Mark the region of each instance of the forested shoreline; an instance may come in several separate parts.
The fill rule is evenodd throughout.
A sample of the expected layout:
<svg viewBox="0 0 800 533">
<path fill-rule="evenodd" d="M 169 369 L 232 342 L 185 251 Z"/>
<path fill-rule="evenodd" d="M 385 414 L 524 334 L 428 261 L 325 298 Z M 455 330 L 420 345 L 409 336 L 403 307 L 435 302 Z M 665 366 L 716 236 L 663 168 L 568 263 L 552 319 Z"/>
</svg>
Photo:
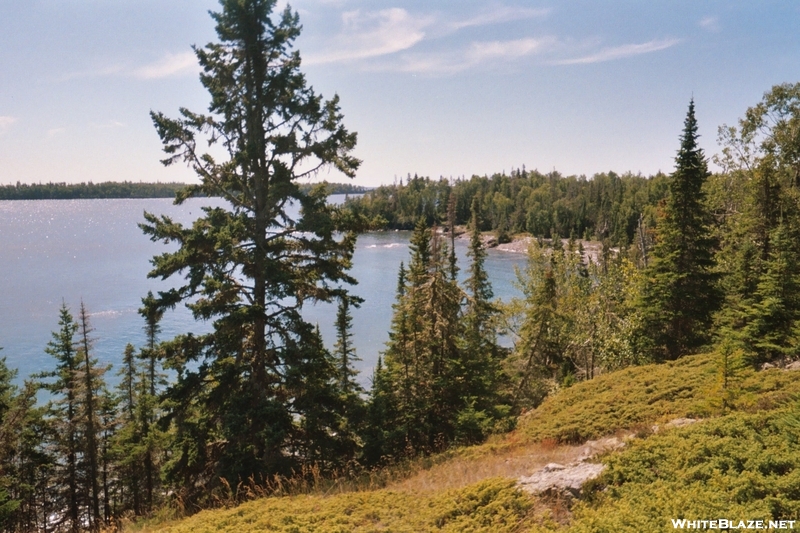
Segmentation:
<svg viewBox="0 0 800 533">
<path fill-rule="evenodd" d="M 193 197 L 223 197 L 225 207 L 209 207 L 188 227 L 158 213 L 145 213 L 140 228 L 150 240 L 174 245 L 152 259 L 151 278 L 176 280 L 173 288 L 143 297 L 139 311 L 148 341 L 125 348 L 122 367 L 115 370 L 96 358 L 89 301 L 74 312 L 62 304 L 58 325 L 45 349 L 53 365 L 15 387 L 14 372 L 0 359 L 0 523 L 6 531 L 101 531 L 142 517 L 186 515 L 320 481 L 368 478 L 382 469 L 510 431 L 525 412 L 540 407 L 548 396 L 612 371 L 713 353 L 719 386 L 709 393 L 718 414 L 732 409 L 733 382 L 741 369 L 783 364 L 800 356 L 800 99 L 800 83 L 776 85 L 733 126 L 721 127 L 720 173 L 712 175 L 700 146 L 694 100 L 689 100 L 673 172 L 650 177 L 605 173 L 590 179 L 526 171 L 451 182 L 415 177 L 334 206 L 326 201 L 331 189 L 305 183 L 323 167 L 353 178 L 362 162 L 353 155 L 358 136 L 346 128 L 337 95 L 327 100 L 308 86 L 292 46 L 300 31 L 299 18 L 289 7 L 276 15 L 269 0 L 224 0 L 214 17 L 220 42 L 195 49 L 211 104 L 206 115 L 181 109 L 177 117 L 150 113 L 169 165 L 189 163 L 201 181 L 174 191 L 177 204 Z M 386 226 L 412 229 L 409 257 L 396 274 L 396 292 L 389 338 L 365 391 L 355 378 L 351 310 L 364 302 L 350 291 L 357 281 L 349 274 L 359 233 Z M 533 235 L 526 266 L 518 271 L 519 297 L 497 301 L 485 268 L 484 231 L 494 231 L 500 241 L 522 230 Z M 162 340 L 160 322 L 167 311 L 183 305 L 210 328 L 202 335 L 190 331 Z M 303 305 L 336 304 L 336 344 L 326 347 L 318 327 L 303 318 Z M 467 264 L 459 264 L 455 252 L 455 225 L 466 225 L 470 239 Z M 585 256 L 580 238 L 602 239 L 604 246 L 596 261 Z M 222 143 L 231 158 L 220 162 L 199 147 Z M 582 434 L 573 427 L 559 436 L 564 443 L 577 444 Z M 110 370 L 121 378 L 114 389 L 106 384 Z M 497 343 L 501 333 L 512 340 L 508 348 Z M 680 396 L 680 385 L 663 394 Z M 783 466 L 766 465 L 771 475 Z"/>
<path fill-rule="evenodd" d="M 110 181 L 99 183 L 86 182 L 80 183 L 51 182 L 44 184 L 26 184 L 18 182 L 14 185 L 0 185 L 0 200 L 51 200 L 74 199 L 115 199 L 174 198 L 179 190 L 187 186 L 187 184 L 178 182 L 163 183 L 131 182 L 116 182 Z M 347 183 L 326 183 L 328 194 L 358 194 L 366 192 L 368 188 Z M 303 184 L 304 190 L 310 190 L 316 184 Z"/>
<path fill-rule="evenodd" d="M 669 177 L 662 173 L 647 177 L 632 174 L 598 173 L 589 178 L 582 176 L 564 176 L 555 171 L 547 174 L 523 168 L 510 173 L 451 180 L 443 178 L 435 179 L 414 175 L 390 185 L 383 185 L 347 202 L 350 209 L 390 229 L 413 229 L 421 216 L 428 224 L 446 225 L 451 194 L 454 198 L 455 223 L 461 225 L 470 222 L 473 197 L 477 198 L 482 231 L 494 231 L 501 242 L 507 242 L 513 234 L 524 233 L 548 239 L 555 235 L 588 240 L 607 240 L 614 246 L 631 244 L 640 231 L 654 228 L 658 205 L 667 195 Z"/>
</svg>

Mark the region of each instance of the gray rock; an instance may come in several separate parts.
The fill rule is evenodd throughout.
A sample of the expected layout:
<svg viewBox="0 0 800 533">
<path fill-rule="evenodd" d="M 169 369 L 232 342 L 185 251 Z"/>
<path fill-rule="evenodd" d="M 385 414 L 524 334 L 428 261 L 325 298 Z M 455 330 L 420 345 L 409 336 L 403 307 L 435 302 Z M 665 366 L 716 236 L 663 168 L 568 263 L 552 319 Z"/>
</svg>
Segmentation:
<svg viewBox="0 0 800 533">
<path fill-rule="evenodd" d="M 553 463 L 547 465 L 530 476 L 519 478 L 519 485 L 522 489 L 534 494 L 549 492 L 568 493 L 573 496 L 578 496 L 584 483 L 599 476 L 607 466 L 602 464 L 581 462 L 571 464 L 566 466 Z"/>
</svg>

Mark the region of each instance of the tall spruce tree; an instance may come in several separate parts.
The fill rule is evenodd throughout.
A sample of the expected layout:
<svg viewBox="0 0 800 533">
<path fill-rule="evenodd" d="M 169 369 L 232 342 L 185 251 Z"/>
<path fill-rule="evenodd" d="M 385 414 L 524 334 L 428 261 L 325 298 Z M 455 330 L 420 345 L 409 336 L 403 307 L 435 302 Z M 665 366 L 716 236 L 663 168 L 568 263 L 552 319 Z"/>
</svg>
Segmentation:
<svg viewBox="0 0 800 533">
<path fill-rule="evenodd" d="M 461 313 L 462 291 L 450 275 L 448 247 L 428 227 L 424 218 L 420 217 L 410 241 L 411 257 L 406 280 L 402 267 L 399 279 L 398 294 L 389 342 L 383 359 L 384 367 L 380 374 L 380 384 L 390 396 L 395 417 L 386 423 L 394 429 L 387 437 L 387 447 L 383 454 L 393 456 L 430 452 L 442 448 L 454 439 L 458 413 L 465 407 L 462 383 L 464 369 L 460 344 L 462 334 Z"/>
<path fill-rule="evenodd" d="M 104 386 L 102 375 L 106 370 L 97 366 L 97 362 L 92 355 L 94 339 L 90 336 L 93 331 L 90 320 L 88 311 L 83 301 L 81 301 L 78 318 L 78 324 L 79 346 L 78 351 L 81 361 L 82 394 L 81 403 L 83 414 L 83 432 L 85 440 L 83 451 L 84 458 L 87 462 L 86 469 L 86 476 L 90 490 L 89 497 L 90 507 L 88 517 L 88 527 L 93 530 L 100 530 L 102 518 L 100 508 L 100 445 L 99 441 L 100 425 L 100 393 Z"/>
<path fill-rule="evenodd" d="M 164 313 L 164 309 L 158 306 L 158 302 L 150 290 L 146 297 L 142 298 L 143 306 L 139 309 L 139 313 L 145 321 L 146 346 L 141 350 L 140 357 L 145 365 L 140 385 L 140 392 L 137 404 L 137 410 L 144 452 L 143 460 L 145 489 L 144 496 L 144 502 L 148 511 L 152 509 L 157 502 L 156 494 L 160 480 L 159 469 L 159 458 L 164 446 L 164 435 L 162 430 L 157 426 L 157 422 L 160 417 L 159 406 L 159 394 L 166 383 L 163 375 L 158 370 L 160 351 L 158 347 L 158 335 L 160 331 L 160 322 Z"/>
<path fill-rule="evenodd" d="M 657 237 L 645 275 L 645 281 L 640 306 L 642 312 L 645 337 L 649 342 L 655 360 L 673 359 L 692 352 L 709 341 L 713 314 L 719 307 L 721 297 L 717 287 L 717 275 L 714 270 L 714 255 L 715 243 L 710 230 L 712 221 L 706 205 L 703 185 L 709 175 L 703 151 L 697 144 L 697 124 L 693 99 L 689 106 L 674 171 L 669 187 L 669 194 L 662 208 L 656 229 Z"/>
<path fill-rule="evenodd" d="M 495 415 L 494 411 L 499 404 L 499 387 L 501 355 L 503 351 L 497 343 L 495 323 L 499 310 L 492 300 L 494 295 L 485 265 L 486 253 L 481 238 L 480 204 L 477 197 L 473 197 L 472 205 L 471 236 L 467 254 L 470 258 L 469 277 L 465 280 L 466 296 L 466 307 L 464 316 L 463 347 L 461 378 L 462 387 L 461 396 L 471 399 L 469 409 L 487 416 Z M 474 433 L 470 440 L 479 440 Z"/>
<path fill-rule="evenodd" d="M 118 459 L 118 472 L 121 497 L 118 506 L 123 511 L 131 511 L 138 516 L 143 512 L 142 497 L 142 485 L 140 472 L 141 466 L 144 462 L 143 430 L 140 418 L 138 414 L 140 399 L 142 395 L 139 385 L 141 372 L 135 354 L 135 347 L 130 343 L 124 348 L 122 365 L 119 371 L 120 380 L 117 387 L 118 401 L 118 418 L 119 430 L 115 436 L 113 444 L 115 455 Z"/>
<path fill-rule="evenodd" d="M 195 50 L 203 72 L 199 78 L 212 97 L 208 115 L 181 109 L 179 120 L 155 112 L 152 117 L 167 154 L 166 164 L 184 161 L 200 176 L 201 184 L 184 189 L 175 200 L 179 203 L 192 196 L 216 196 L 227 202 L 226 207 L 204 208 L 204 215 L 190 227 L 148 214 L 142 228 L 155 241 L 165 240 L 178 244 L 179 250 L 155 257 L 151 276 L 165 278 L 183 273 L 186 283 L 158 295 L 158 308 L 165 309 L 185 301 L 197 319 L 211 321 L 213 332 L 200 336 L 184 335 L 165 345 L 166 364 L 177 370 L 177 380 L 166 393 L 177 437 L 166 476 L 184 488 L 185 498 L 202 498 L 224 478 L 232 485 L 250 478 L 257 482 L 275 474 L 289 475 L 320 456 L 320 447 L 335 430 L 326 426 L 341 405 L 311 401 L 316 395 L 325 399 L 336 370 L 313 328 L 300 315 L 304 304 L 317 301 L 330 302 L 348 295 L 345 286 L 356 282 L 348 274 L 355 242 L 354 223 L 338 207 L 327 205 L 324 186 L 303 193 L 299 181 L 329 167 L 352 178 L 360 162 L 351 155 L 357 136 L 343 127 L 337 96 L 326 102 L 309 87 L 300 69 L 300 54 L 291 48 L 300 31 L 298 16 L 288 8 L 274 18 L 275 0 L 221 0 L 221 12 L 212 13 L 219 41 Z M 200 149 L 204 140 L 220 148 L 213 155 Z M 292 207 L 301 209 L 299 217 L 292 215 Z"/>
<path fill-rule="evenodd" d="M 53 378 L 43 386 L 53 395 L 48 417 L 55 430 L 52 436 L 55 440 L 53 446 L 58 463 L 57 478 L 50 488 L 52 500 L 59 516 L 56 520 L 71 532 L 79 532 L 88 519 L 85 510 L 86 495 L 89 491 L 84 485 L 80 462 L 84 450 L 82 440 L 82 418 L 81 399 L 82 384 L 80 377 L 80 357 L 75 345 L 78 325 L 64 302 L 59 311 L 59 330 L 53 333 L 45 351 L 56 359 L 55 371 L 42 374 L 42 378 Z"/>
</svg>

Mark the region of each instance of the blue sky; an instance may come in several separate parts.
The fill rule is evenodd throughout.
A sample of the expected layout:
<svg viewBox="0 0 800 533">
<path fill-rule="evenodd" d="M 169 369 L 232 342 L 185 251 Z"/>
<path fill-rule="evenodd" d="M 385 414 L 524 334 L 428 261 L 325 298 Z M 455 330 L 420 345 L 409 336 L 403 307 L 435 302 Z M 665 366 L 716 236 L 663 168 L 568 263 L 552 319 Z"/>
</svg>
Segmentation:
<svg viewBox="0 0 800 533">
<path fill-rule="evenodd" d="M 689 98 L 695 98 L 703 148 L 709 156 L 717 152 L 716 130 L 723 123 L 732 124 L 774 84 L 800 81 L 800 3 L 789 1 L 526 1 L 522 0 L 474 1 L 297 0 L 291 3 L 305 28 L 297 43 L 309 83 L 326 97 L 339 93 L 346 126 L 360 135 L 356 155 L 364 161 L 354 183 L 365 185 L 385 184 L 408 174 L 455 177 L 506 171 L 520 167 L 573 174 L 671 171 Z M 160 143 L 147 113 L 152 109 L 175 116 L 180 105 L 199 112 L 208 106 L 190 46 L 205 44 L 216 37 L 207 10 L 218 8 L 215 0 L 0 0 L 0 183 L 63 181 L 195 181 L 189 169 L 161 166 Z M 323 173 L 320 178 L 341 182 L 341 175 Z"/>
</svg>

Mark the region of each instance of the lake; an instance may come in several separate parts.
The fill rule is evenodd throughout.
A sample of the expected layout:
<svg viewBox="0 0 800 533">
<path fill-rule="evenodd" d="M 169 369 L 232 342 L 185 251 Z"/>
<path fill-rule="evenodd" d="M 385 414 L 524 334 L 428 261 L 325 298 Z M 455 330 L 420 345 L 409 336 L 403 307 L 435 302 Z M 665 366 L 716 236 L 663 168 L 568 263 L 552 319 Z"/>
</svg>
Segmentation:
<svg viewBox="0 0 800 533">
<path fill-rule="evenodd" d="M 143 211 L 170 216 L 177 221 L 189 223 L 199 216 L 203 205 L 225 205 L 220 199 L 192 199 L 179 206 L 172 205 L 172 199 L 99 199 L 80 200 L 0 201 L 0 345 L 8 366 L 19 370 L 18 382 L 33 373 L 51 369 L 55 360 L 43 351 L 58 325 L 58 312 L 63 300 L 76 317 L 81 299 L 90 312 L 97 359 L 115 365 L 107 381 L 114 383 L 125 345 L 129 342 L 140 348 L 144 342 L 143 322 L 137 311 L 147 291 L 165 290 L 178 282 L 147 279 L 151 257 L 175 248 L 150 241 L 137 226 L 143 219 Z M 365 234 L 359 237 L 351 273 L 360 283 L 351 290 L 365 300 L 359 309 L 353 309 L 353 335 L 357 354 L 362 360 L 356 364 L 362 384 L 368 385 L 374 365 L 388 338 L 399 264 L 409 260 L 408 240 L 411 232 L 389 231 Z M 489 249 L 486 265 L 497 297 L 507 299 L 516 294 L 514 266 L 524 264 L 525 255 Z M 181 307 L 166 314 L 162 322 L 161 339 L 168 339 L 179 333 L 208 331 L 210 325 L 195 322 L 187 309 Z M 334 327 L 335 304 L 305 306 L 304 314 L 309 321 L 318 324 L 328 346 L 332 348 L 335 341 Z M 468 268 L 467 241 L 456 240 L 456 249 L 462 274 Z M 331 197 L 331 201 L 338 202 L 344 197 Z"/>
</svg>

